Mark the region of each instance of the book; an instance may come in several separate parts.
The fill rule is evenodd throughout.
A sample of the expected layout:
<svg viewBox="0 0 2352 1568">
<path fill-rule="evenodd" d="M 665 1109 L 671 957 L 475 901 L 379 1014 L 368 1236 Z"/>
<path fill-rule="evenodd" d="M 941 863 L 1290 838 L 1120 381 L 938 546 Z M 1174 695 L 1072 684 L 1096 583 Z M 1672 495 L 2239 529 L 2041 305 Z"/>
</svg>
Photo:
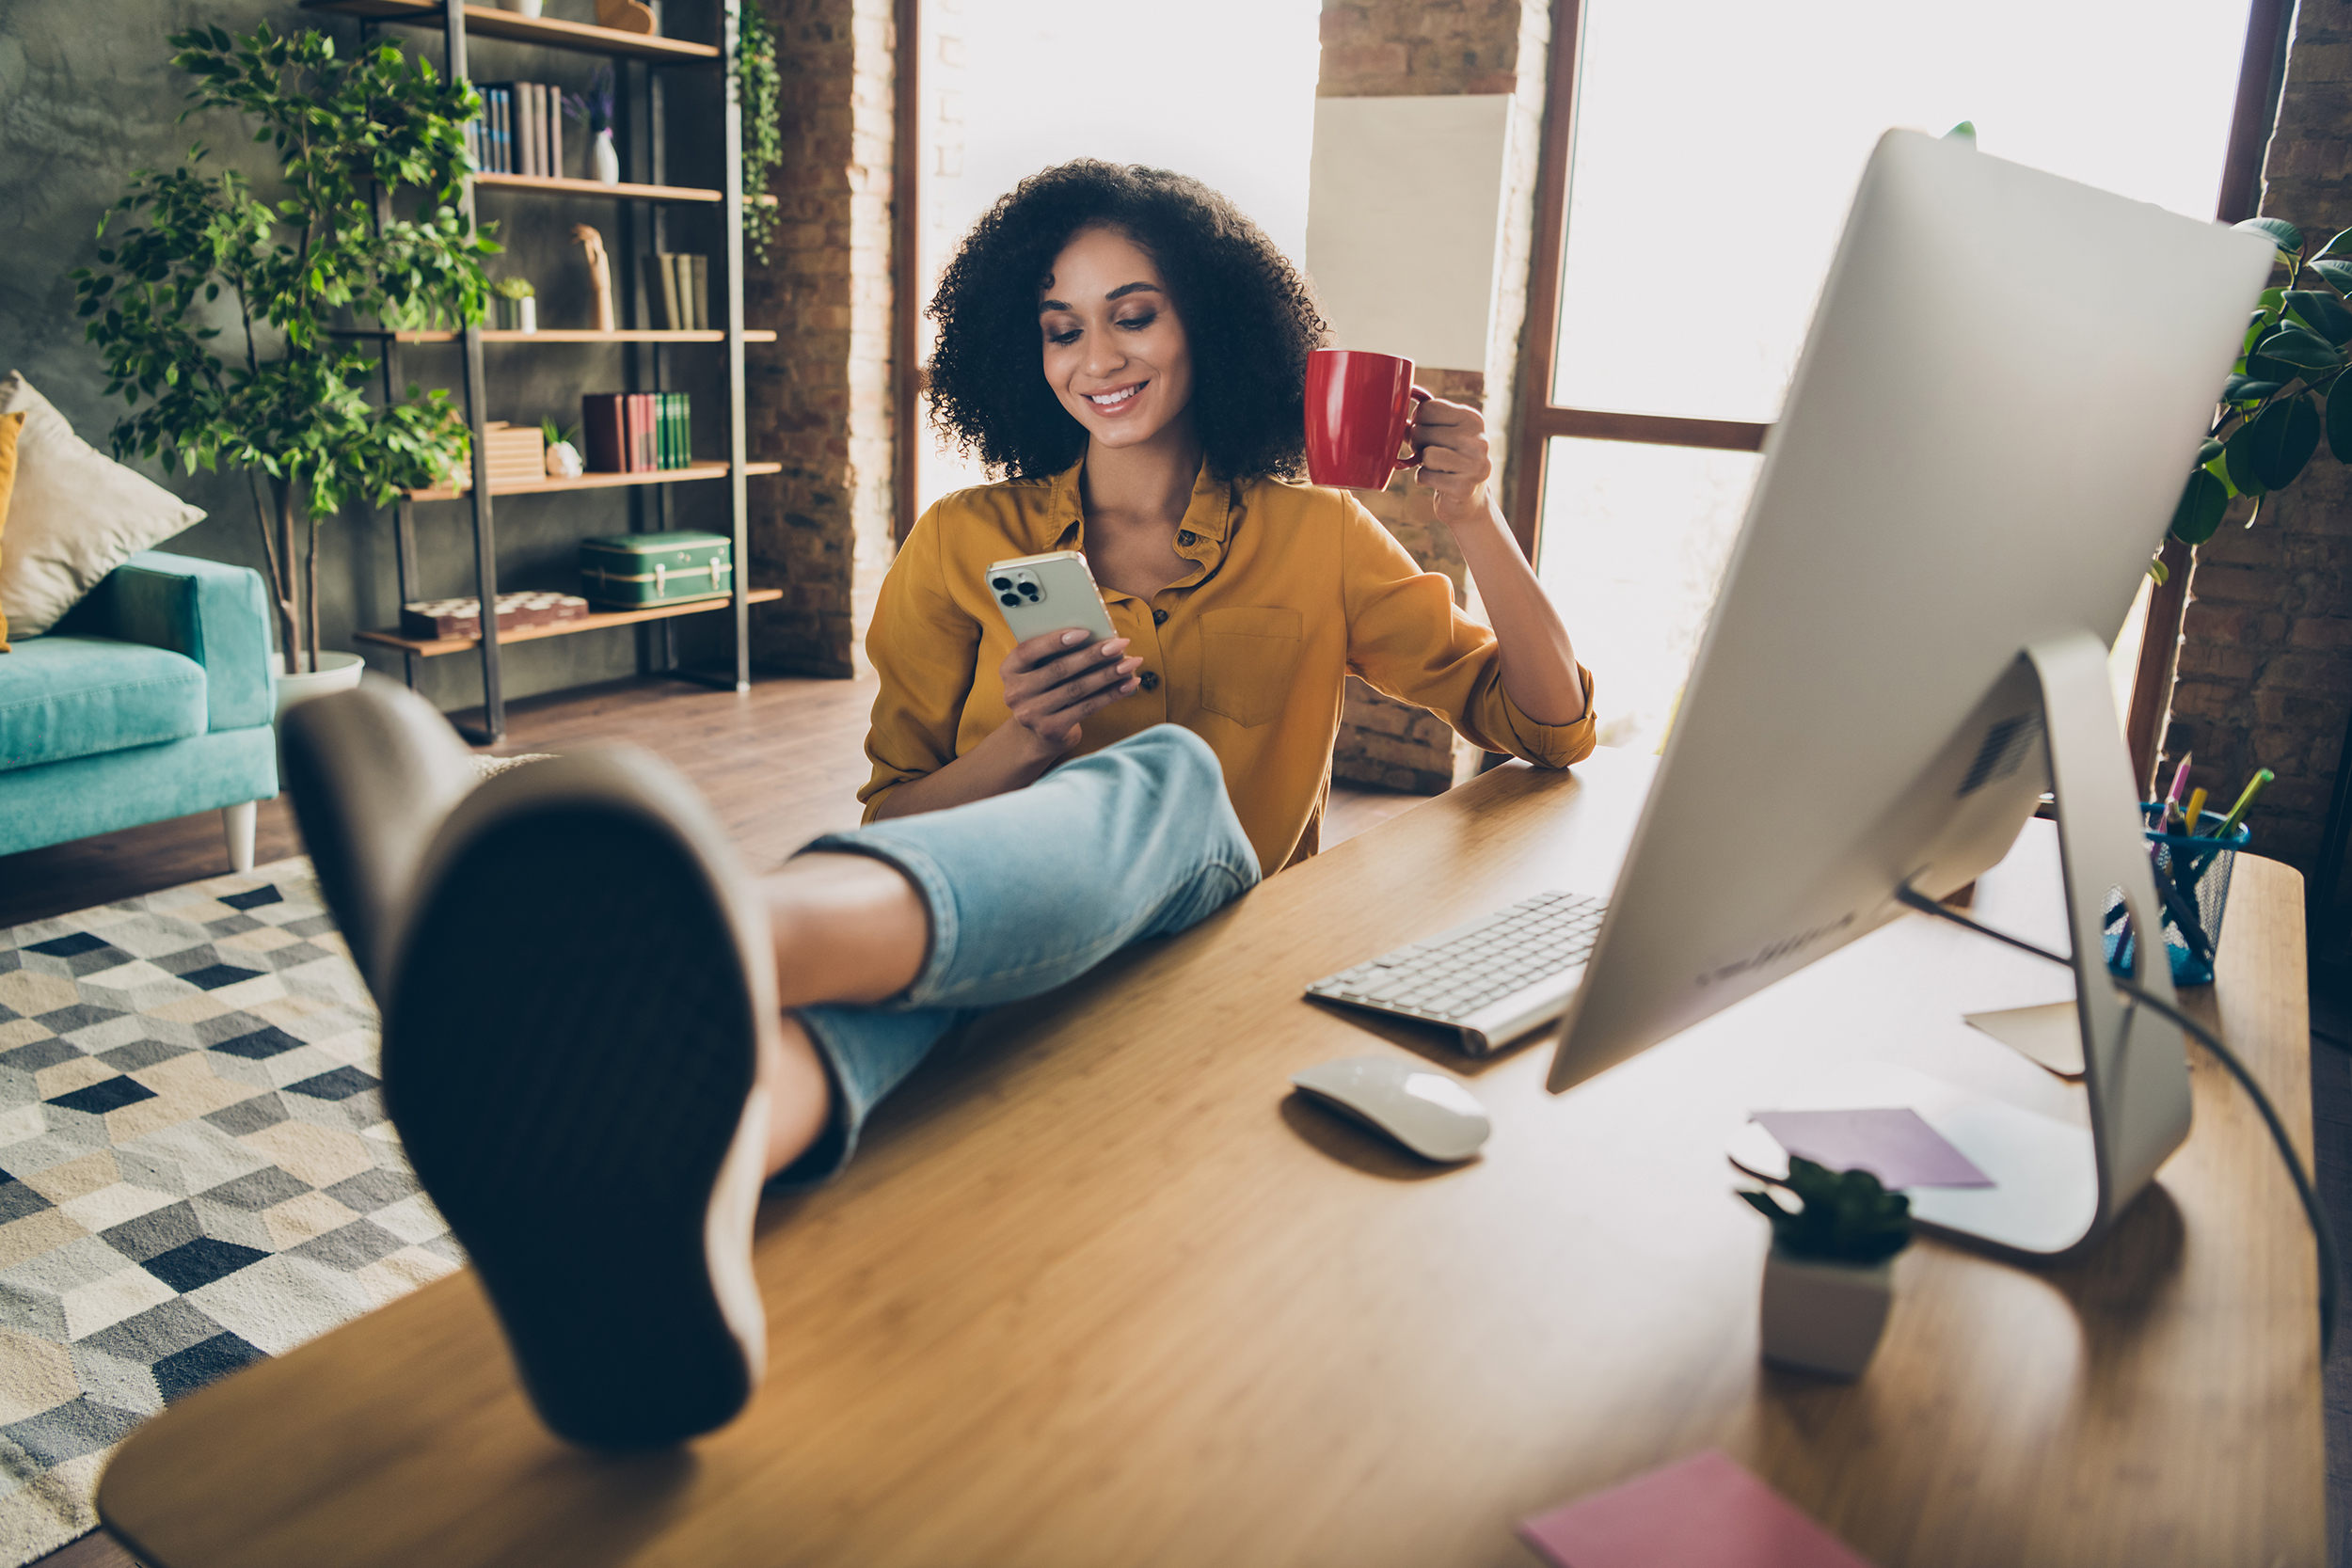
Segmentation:
<svg viewBox="0 0 2352 1568">
<path fill-rule="evenodd" d="M 690 292 L 691 299 L 691 325 L 698 330 L 708 330 L 712 327 L 709 308 L 708 259 L 707 255 L 695 254 L 685 259 L 690 262 Z"/>
<path fill-rule="evenodd" d="M 622 405 L 626 394 L 604 393 L 582 396 L 582 422 L 583 458 L 586 469 L 595 472 L 628 472 L 626 430 Z"/>
<path fill-rule="evenodd" d="M 541 119 L 538 86 L 531 83 L 518 83 L 516 89 L 520 104 L 519 118 L 522 147 L 519 172 L 531 176 L 542 174 L 539 136 Z"/>
<path fill-rule="evenodd" d="M 565 178 L 563 131 L 564 116 L 562 90 L 551 87 L 547 89 L 548 94 L 548 173 L 555 178 Z"/>
<path fill-rule="evenodd" d="M 648 307 L 658 329 L 674 330 L 681 326 L 680 303 L 676 289 L 674 258 L 666 252 L 648 252 L 644 260 Z"/>
</svg>

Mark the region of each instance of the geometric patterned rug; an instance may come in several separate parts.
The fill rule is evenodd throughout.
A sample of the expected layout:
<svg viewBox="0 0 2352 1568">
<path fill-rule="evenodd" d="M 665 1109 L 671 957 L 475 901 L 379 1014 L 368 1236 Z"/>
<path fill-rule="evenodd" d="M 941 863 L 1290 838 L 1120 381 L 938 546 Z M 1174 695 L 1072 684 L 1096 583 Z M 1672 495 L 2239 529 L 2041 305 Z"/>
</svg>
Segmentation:
<svg viewBox="0 0 2352 1568">
<path fill-rule="evenodd" d="M 95 1527 L 91 1497 L 106 1455 L 142 1418 L 255 1357 L 274 1355 L 460 1266 L 463 1254 L 407 1171 L 380 1103 L 377 1016 L 302 858 L 0 931 L 0 1568 L 17 1568 Z"/>
</svg>

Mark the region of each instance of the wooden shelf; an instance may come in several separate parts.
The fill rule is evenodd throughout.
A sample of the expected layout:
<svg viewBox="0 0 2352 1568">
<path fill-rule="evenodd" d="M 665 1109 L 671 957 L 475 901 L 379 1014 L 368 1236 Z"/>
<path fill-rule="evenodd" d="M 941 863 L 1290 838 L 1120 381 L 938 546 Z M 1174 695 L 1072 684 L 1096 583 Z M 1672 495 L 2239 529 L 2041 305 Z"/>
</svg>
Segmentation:
<svg viewBox="0 0 2352 1568">
<path fill-rule="evenodd" d="M 575 478 L 547 478 L 524 483 L 493 483 L 489 490 L 492 496 L 591 490 L 613 487 L 709 480 L 726 477 L 731 467 L 726 462 L 695 463 L 685 467 L 630 472 L 590 472 Z M 445 487 L 408 491 L 408 499 L 413 501 L 462 499 L 469 491 Z M 777 462 L 753 462 L 745 465 L 746 476 L 780 473 L 783 466 Z"/>
<path fill-rule="evenodd" d="M 530 19 L 510 11 L 481 5 L 468 5 L 462 9 L 468 35 L 500 39 L 589 53 L 628 57 L 667 64 L 705 64 L 718 61 L 721 52 L 717 46 L 633 33 L 549 18 Z M 402 24 L 438 28 L 446 24 L 442 0 L 303 0 L 303 8 Z"/>
<path fill-rule="evenodd" d="M 534 176 L 494 172 L 476 172 L 471 178 L 477 188 L 510 190 L 517 193 L 587 196 L 675 203 L 722 203 L 725 193 L 717 189 L 623 182 L 610 183 L 580 178 Z M 771 195 L 758 195 L 746 198 L 756 205 L 774 206 L 778 199 Z"/>
<path fill-rule="evenodd" d="M 601 331 L 587 329 L 545 329 L 529 333 L 511 329 L 484 329 L 481 335 L 484 343 L 610 343 L 631 342 L 672 343 L 719 343 L 726 341 L 726 333 L 719 330 L 664 330 L 657 329 Z M 404 344 L 444 343 L 458 341 L 460 333 L 447 330 L 417 330 L 365 336 L 384 336 Z M 747 329 L 743 336 L 747 342 L 774 342 L 778 337 L 774 329 Z"/>
<path fill-rule="evenodd" d="M 500 645 L 728 609 L 734 604 L 732 594 L 707 599 L 636 610 L 596 612 L 573 620 L 515 628 L 500 632 Z M 427 657 L 471 651 L 481 644 L 478 636 L 424 640 L 406 637 L 395 631 L 355 631 L 354 639 Z M 782 598 L 781 588 L 749 589 L 745 597 L 753 604 Z"/>
</svg>

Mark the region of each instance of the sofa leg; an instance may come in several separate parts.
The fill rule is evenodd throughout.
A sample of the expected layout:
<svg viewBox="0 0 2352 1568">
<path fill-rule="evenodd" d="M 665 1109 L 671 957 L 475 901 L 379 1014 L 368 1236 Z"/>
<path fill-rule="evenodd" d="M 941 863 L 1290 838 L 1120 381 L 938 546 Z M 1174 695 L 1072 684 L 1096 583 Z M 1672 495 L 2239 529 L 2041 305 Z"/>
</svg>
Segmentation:
<svg viewBox="0 0 2352 1568">
<path fill-rule="evenodd" d="M 253 870 L 258 806 L 258 802 L 250 801 L 223 808 L 221 813 L 232 869 L 240 874 Z"/>
</svg>

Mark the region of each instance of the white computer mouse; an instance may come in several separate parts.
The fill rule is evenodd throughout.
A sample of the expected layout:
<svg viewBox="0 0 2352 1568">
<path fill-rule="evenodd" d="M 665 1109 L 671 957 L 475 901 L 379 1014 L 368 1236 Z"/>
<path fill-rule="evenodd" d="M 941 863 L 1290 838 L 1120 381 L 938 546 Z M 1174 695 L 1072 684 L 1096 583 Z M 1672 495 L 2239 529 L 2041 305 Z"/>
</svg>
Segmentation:
<svg viewBox="0 0 2352 1568">
<path fill-rule="evenodd" d="M 1304 1093 L 1389 1135 L 1411 1152 L 1433 1161 L 1450 1163 L 1470 1159 L 1490 1135 L 1491 1123 L 1481 1102 L 1456 1079 L 1411 1062 L 1385 1056 L 1363 1055 L 1321 1064 L 1294 1074 L 1289 1081 Z"/>
</svg>

